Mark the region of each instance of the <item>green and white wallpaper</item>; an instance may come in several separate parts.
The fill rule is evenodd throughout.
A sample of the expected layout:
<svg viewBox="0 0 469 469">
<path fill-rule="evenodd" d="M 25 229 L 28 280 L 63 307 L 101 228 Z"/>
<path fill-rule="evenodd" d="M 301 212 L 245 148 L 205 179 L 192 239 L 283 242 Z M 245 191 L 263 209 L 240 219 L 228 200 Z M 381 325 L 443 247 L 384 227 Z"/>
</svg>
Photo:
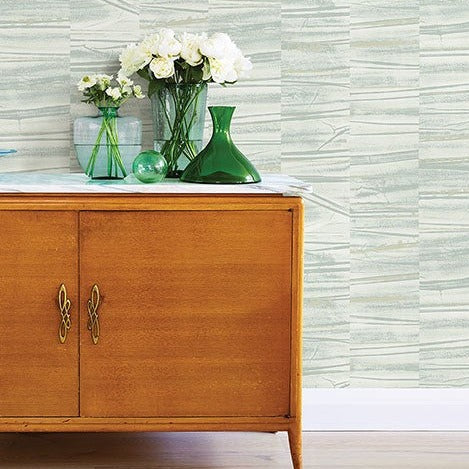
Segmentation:
<svg viewBox="0 0 469 469">
<path fill-rule="evenodd" d="M 81 103 L 75 84 L 84 72 L 115 72 L 121 47 L 162 26 L 191 31 L 228 32 L 255 64 L 251 78 L 226 89 L 213 85 L 209 92 L 209 103 L 237 105 L 232 130 L 237 143 L 262 171 L 283 172 L 310 181 L 314 191 L 306 197 L 304 380 L 305 387 L 469 387 L 469 2 L 462 0 L 3 0 L 0 26 L 0 146 L 19 148 L 19 155 L 0 161 L 0 171 L 34 170 L 60 172 L 78 170 L 71 143 L 71 124 L 75 116 L 90 114 L 88 106 Z M 125 105 L 124 113 L 140 115 L 144 121 L 145 145 L 152 147 L 149 102 Z"/>
</svg>

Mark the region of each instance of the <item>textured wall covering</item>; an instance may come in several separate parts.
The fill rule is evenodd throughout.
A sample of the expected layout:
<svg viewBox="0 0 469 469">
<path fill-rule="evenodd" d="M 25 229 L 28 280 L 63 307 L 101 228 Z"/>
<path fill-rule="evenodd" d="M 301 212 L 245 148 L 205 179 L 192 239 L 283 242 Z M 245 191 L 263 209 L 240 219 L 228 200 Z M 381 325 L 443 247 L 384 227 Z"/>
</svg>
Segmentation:
<svg viewBox="0 0 469 469">
<path fill-rule="evenodd" d="M 18 147 L 20 155 L 0 161 L 2 171 L 43 170 L 60 172 L 77 169 L 69 134 L 73 117 L 89 113 L 89 107 L 81 103 L 75 84 L 84 72 L 116 71 L 118 50 L 158 27 L 169 26 L 177 30 L 228 31 L 256 65 L 250 79 L 228 89 L 212 86 L 209 103 L 237 104 L 233 130 L 237 142 L 261 170 L 280 171 L 311 181 L 315 191 L 307 197 L 305 273 L 305 385 L 313 387 L 469 387 L 469 60 L 469 2 L 458 0 L 3 0 L 0 22 L 0 147 Z M 152 146 L 149 103 L 127 104 L 124 112 L 140 115 L 144 121 L 145 145 Z"/>
</svg>

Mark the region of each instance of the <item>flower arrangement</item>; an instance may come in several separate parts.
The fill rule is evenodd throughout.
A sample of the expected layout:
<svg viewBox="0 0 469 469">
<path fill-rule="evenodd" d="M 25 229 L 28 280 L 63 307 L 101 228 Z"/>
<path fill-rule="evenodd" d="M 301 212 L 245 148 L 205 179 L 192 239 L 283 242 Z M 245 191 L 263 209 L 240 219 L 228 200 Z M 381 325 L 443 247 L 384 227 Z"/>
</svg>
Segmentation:
<svg viewBox="0 0 469 469">
<path fill-rule="evenodd" d="M 245 57 L 240 50 L 227 34 L 221 33 L 215 33 L 209 37 L 206 33 L 194 34 L 185 32 L 179 35 L 170 29 L 164 28 L 153 34 L 148 36 L 138 44 L 131 44 L 120 53 L 121 72 L 127 76 L 137 73 L 142 77 L 150 81 L 148 95 L 151 96 L 162 84 L 158 81 L 164 81 L 170 83 L 190 83 L 215 82 L 220 84 L 235 83 L 238 79 L 246 76 L 252 68 L 252 64 L 249 58 Z"/>
<path fill-rule="evenodd" d="M 78 87 L 79 91 L 83 92 L 84 97 L 83 102 L 96 105 L 99 109 L 102 115 L 102 121 L 97 136 L 96 141 L 91 152 L 85 171 L 87 175 L 93 178 L 95 175 L 95 166 L 101 149 L 105 144 L 107 161 L 107 178 L 119 178 L 128 176 L 119 147 L 119 139 L 117 127 L 117 111 L 120 106 L 129 99 L 133 97 L 140 99 L 144 98 L 140 85 L 135 85 L 131 79 L 130 79 L 120 71 L 116 78 L 110 75 L 102 74 L 84 75 L 78 83 Z"/>
<path fill-rule="evenodd" d="M 120 71 L 116 80 L 113 76 L 102 74 L 84 75 L 78 83 L 78 87 L 79 91 L 83 92 L 85 98 L 83 102 L 94 104 L 99 108 L 104 107 L 119 107 L 132 96 L 140 99 L 144 98 L 140 85 L 134 85 L 133 81 L 131 80 Z"/>
<path fill-rule="evenodd" d="M 209 36 L 205 33 L 197 34 L 188 33 L 176 34 L 172 29 L 162 29 L 146 37 L 139 43 L 130 45 L 120 53 L 121 73 L 127 76 L 137 74 L 149 82 L 147 95 L 151 100 L 153 112 L 154 140 L 154 148 L 162 153 L 168 163 L 168 177 L 178 177 L 184 168 L 201 151 L 206 102 L 207 83 L 213 82 L 224 86 L 235 83 L 240 78 L 247 76 L 252 67 L 250 59 L 244 56 L 240 50 L 227 34 L 216 33 Z"/>
</svg>

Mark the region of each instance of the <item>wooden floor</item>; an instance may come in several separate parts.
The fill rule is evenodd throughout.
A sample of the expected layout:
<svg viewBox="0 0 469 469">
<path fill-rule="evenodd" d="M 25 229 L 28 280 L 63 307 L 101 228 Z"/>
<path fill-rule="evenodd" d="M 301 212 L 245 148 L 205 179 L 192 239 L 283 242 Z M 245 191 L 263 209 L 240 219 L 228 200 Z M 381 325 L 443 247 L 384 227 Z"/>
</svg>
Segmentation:
<svg viewBox="0 0 469 469">
<path fill-rule="evenodd" d="M 119 434 L 0 434 L 0 468 L 57 469 L 76 469 L 81 468 L 118 469 L 232 468 L 287 469 L 291 468 L 286 434 L 209 433 Z M 371 469 L 376 468 L 469 469 L 469 433 L 385 433 L 343 432 L 339 433 L 308 433 L 304 434 L 305 452 L 305 468 L 350 468 Z"/>
</svg>

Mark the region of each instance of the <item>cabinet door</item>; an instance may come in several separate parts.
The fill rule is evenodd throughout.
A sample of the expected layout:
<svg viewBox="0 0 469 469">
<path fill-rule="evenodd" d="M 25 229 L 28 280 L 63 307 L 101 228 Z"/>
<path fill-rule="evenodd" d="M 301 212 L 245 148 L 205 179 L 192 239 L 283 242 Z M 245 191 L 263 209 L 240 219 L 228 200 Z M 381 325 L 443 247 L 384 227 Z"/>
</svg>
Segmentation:
<svg viewBox="0 0 469 469">
<path fill-rule="evenodd" d="M 169 211 L 165 212 L 82 212 L 80 216 L 80 269 L 82 305 L 89 296 L 92 285 L 97 284 L 101 294 L 98 308 L 100 335 L 96 345 L 88 334 L 81 334 L 80 373 L 81 416 L 115 416 L 279 416 L 289 413 L 290 353 L 291 266 L 292 217 L 289 211 Z M 82 330 L 87 328 L 84 316 Z"/>
<path fill-rule="evenodd" d="M 77 303 L 78 285 L 78 214 L 70 212 L 34 211 L 0 211 L 0 416 L 78 416 L 78 307 Z M 62 317 L 60 313 L 58 295 L 61 284 L 65 285 L 70 303 L 71 327 L 63 344 L 59 339 L 59 328 Z"/>
</svg>

